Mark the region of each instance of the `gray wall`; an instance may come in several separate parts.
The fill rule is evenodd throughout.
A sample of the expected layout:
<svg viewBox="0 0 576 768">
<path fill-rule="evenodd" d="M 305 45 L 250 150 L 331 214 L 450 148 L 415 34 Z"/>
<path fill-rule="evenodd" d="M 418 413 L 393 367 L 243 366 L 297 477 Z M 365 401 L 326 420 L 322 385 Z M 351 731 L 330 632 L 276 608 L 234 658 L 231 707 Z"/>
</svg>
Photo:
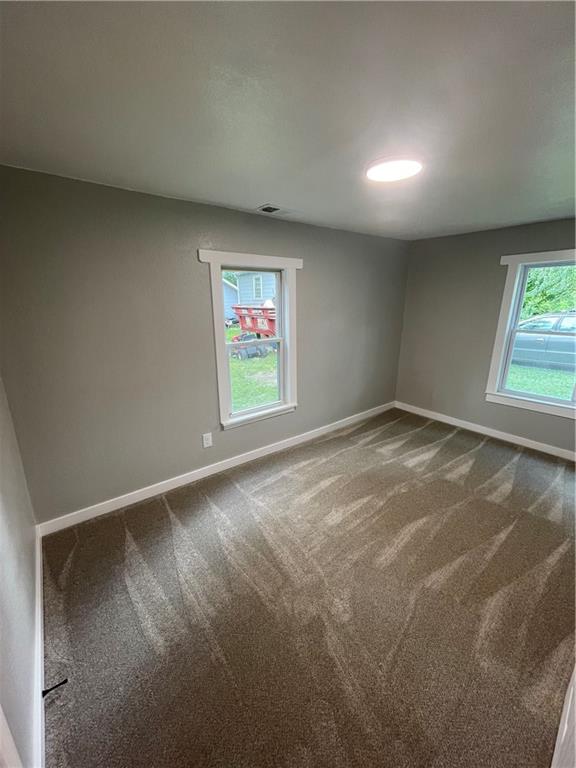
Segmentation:
<svg viewBox="0 0 576 768">
<path fill-rule="evenodd" d="M 413 242 L 409 247 L 409 269 L 397 390 L 398 400 L 519 436 L 567 449 L 574 449 L 574 421 L 485 401 L 485 391 L 506 275 L 506 267 L 499 264 L 501 255 L 564 249 L 574 247 L 574 220 L 560 220 L 551 222 Z"/>
<path fill-rule="evenodd" d="M 394 399 L 405 286 L 405 243 L 271 219 L 213 207 L 160 198 L 3 167 L 0 171 L 4 220 L 0 237 L 4 279 L 0 321 L 5 325 L 0 361 L 36 515 L 43 521 L 346 417 Z M 299 406 L 296 412 L 223 432 L 219 430 L 216 377 L 208 267 L 196 260 L 199 247 L 304 258 L 304 269 L 298 273 Z M 214 448 L 202 450 L 200 433 L 214 431 Z"/>
<path fill-rule="evenodd" d="M 34 520 L 18 447 L 3 384 L 0 378 L 0 706 L 6 718 L 24 767 L 33 766 L 33 707 L 35 592 L 35 543 Z"/>
</svg>

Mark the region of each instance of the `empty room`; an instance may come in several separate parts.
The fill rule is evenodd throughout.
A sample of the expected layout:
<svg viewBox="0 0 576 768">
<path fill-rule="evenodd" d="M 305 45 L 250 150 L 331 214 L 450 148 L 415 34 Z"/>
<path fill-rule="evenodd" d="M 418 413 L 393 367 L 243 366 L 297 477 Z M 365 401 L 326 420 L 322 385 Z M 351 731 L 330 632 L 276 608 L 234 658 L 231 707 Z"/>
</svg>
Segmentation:
<svg viewBox="0 0 576 768">
<path fill-rule="evenodd" d="M 575 100 L 575 5 L 562 2 L 0 2 L 0 768 L 575 768 L 575 430 L 576 402 Z"/>
</svg>

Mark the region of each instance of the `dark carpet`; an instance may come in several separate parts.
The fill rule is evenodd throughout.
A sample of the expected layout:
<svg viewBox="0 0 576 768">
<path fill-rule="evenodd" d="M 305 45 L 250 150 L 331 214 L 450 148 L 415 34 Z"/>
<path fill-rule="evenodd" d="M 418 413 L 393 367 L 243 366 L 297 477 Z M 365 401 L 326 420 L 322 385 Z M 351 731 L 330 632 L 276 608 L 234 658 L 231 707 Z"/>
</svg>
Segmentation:
<svg viewBox="0 0 576 768">
<path fill-rule="evenodd" d="M 45 685 L 69 677 L 69 683 L 46 698 L 47 768 L 373 768 L 549 768 L 574 654 L 574 466 L 562 461 L 393 409 L 368 422 L 49 536 L 44 541 Z"/>
</svg>

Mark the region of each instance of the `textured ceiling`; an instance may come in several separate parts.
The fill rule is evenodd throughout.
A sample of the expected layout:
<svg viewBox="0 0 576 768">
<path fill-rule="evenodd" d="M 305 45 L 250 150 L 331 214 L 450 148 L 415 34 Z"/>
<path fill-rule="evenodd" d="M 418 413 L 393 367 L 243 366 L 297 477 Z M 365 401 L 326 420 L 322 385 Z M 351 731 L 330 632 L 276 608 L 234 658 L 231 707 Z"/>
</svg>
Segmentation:
<svg viewBox="0 0 576 768">
<path fill-rule="evenodd" d="M 408 239 L 571 216 L 574 204 L 574 9 L 570 3 L 17 3 L 2 4 L 2 126 L 0 159 L 2 163 L 153 193 L 251 210 L 268 201 L 283 208 L 288 219 Z M 366 164 L 383 156 L 417 158 L 426 166 L 421 176 L 391 185 L 378 185 L 363 178 Z"/>
</svg>

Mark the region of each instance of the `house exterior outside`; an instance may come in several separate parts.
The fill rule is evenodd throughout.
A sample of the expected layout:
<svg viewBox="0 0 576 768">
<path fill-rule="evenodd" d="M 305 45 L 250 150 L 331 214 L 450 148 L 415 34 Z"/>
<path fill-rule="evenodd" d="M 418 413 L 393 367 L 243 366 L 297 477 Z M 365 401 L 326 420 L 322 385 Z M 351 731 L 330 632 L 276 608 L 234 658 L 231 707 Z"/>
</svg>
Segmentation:
<svg viewBox="0 0 576 768">
<path fill-rule="evenodd" d="M 234 284 L 223 278 L 222 282 L 223 284 L 224 319 L 227 320 L 235 318 L 236 316 L 232 306 L 239 303 L 239 293 L 238 289 Z"/>
<path fill-rule="evenodd" d="M 276 293 L 276 274 L 272 272 L 243 272 L 238 274 L 238 303 L 242 305 L 253 305 L 260 306 L 267 300 L 275 299 Z"/>
</svg>

